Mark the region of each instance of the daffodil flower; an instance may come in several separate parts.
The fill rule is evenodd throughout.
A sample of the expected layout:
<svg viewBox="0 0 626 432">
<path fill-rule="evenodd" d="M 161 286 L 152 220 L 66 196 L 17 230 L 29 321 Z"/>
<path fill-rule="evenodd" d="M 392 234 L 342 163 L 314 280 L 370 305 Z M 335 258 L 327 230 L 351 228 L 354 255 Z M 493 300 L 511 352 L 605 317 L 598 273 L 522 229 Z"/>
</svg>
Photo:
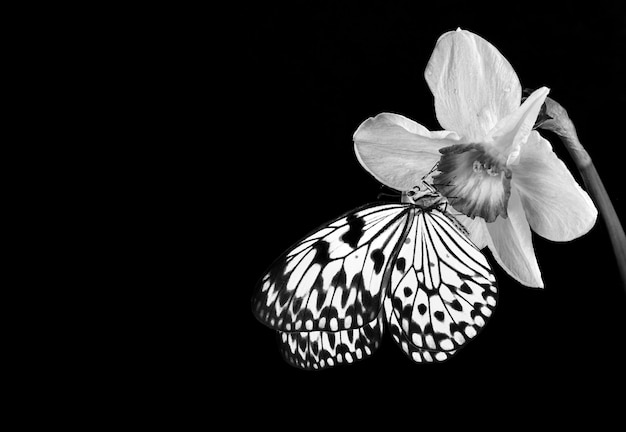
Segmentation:
<svg viewBox="0 0 626 432">
<path fill-rule="evenodd" d="M 401 115 L 382 113 L 363 122 L 354 135 L 355 151 L 362 166 L 383 184 L 400 191 L 410 191 L 438 163 L 432 182 L 461 215 L 457 217 L 467 228 L 474 243 L 480 248 L 489 247 L 497 263 L 520 283 L 532 287 L 544 287 L 532 242 L 531 229 L 542 237 L 554 241 L 570 241 L 588 232 L 596 221 L 597 211 L 587 193 L 582 190 L 562 161 L 555 155 L 549 142 L 532 129 L 549 90 L 543 87 L 535 91 L 521 103 L 521 86 L 517 75 L 510 64 L 493 45 L 473 33 L 459 29 L 442 35 L 437 42 L 425 72 L 426 81 L 434 96 L 436 116 L 444 131 L 429 131 L 423 126 Z"/>
</svg>

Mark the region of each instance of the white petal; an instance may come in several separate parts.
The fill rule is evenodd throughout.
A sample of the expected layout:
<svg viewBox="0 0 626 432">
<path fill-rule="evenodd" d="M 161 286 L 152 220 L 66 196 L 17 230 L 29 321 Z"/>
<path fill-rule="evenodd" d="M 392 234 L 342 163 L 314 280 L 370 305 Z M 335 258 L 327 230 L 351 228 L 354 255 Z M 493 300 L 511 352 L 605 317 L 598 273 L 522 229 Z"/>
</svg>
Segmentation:
<svg viewBox="0 0 626 432">
<path fill-rule="evenodd" d="M 493 45 L 471 32 L 459 30 L 444 34 L 438 40 L 425 72 L 425 78 L 435 98 L 435 106 L 437 118 L 444 129 L 453 130 L 474 142 L 481 141 L 499 120 L 510 114 L 521 105 L 521 88 L 519 80 L 510 64 Z"/>
<path fill-rule="evenodd" d="M 401 115 L 386 113 L 382 113 L 363 122 L 354 134 L 355 151 L 358 159 L 362 166 L 380 182 L 392 188 L 399 190 L 409 190 L 420 183 L 421 179 L 431 170 L 440 158 L 439 149 L 459 142 L 457 133 L 444 131 L 430 132 L 423 126 Z"/>
<path fill-rule="evenodd" d="M 477 217 L 473 219 L 467 216 L 453 212 L 453 216 L 465 227 L 470 234 L 470 238 L 472 242 L 476 245 L 478 249 L 482 249 L 487 246 L 488 242 L 489 235 L 486 228 L 486 224 L 483 218 Z"/>
<path fill-rule="evenodd" d="M 509 201 L 508 219 L 499 218 L 493 223 L 486 224 L 490 236 L 488 245 L 496 261 L 506 272 L 523 285 L 543 288 L 543 283 L 532 243 L 531 231 L 523 210 L 521 200 L 516 190 L 512 189 Z"/>
<path fill-rule="evenodd" d="M 518 165 L 513 168 L 513 187 L 518 189 L 527 218 L 533 231 L 545 238 L 554 241 L 568 241 L 581 236 L 586 233 L 594 226 L 597 216 L 597 211 L 592 201 L 586 192 L 581 189 L 565 165 L 554 153 L 549 142 L 533 131 L 528 141 L 522 148 Z"/>
<path fill-rule="evenodd" d="M 486 140 L 493 143 L 500 154 L 505 156 L 508 165 L 513 165 L 517 163 L 522 146 L 526 143 L 534 125 L 541 108 L 549 92 L 548 87 L 542 87 L 531 94 L 517 110 L 510 115 L 503 119 L 490 131 Z"/>
</svg>

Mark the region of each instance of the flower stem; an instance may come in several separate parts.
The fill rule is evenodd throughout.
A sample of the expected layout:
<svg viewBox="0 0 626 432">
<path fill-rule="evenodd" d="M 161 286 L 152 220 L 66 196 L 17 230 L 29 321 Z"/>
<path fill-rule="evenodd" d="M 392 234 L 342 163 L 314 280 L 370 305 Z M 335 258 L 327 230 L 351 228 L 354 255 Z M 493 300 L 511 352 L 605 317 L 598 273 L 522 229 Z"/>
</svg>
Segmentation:
<svg viewBox="0 0 626 432">
<path fill-rule="evenodd" d="M 538 127 L 555 132 L 560 137 L 580 172 L 588 192 L 601 214 L 606 225 L 613 248 L 622 282 L 623 288 L 626 293 L 626 236 L 610 199 L 594 165 L 589 155 L 580 142 L 574 126 L 565 109 L 551 98 L 547 98 L 545 104 L 548 119 L 540 123 Z"/>
</svg>

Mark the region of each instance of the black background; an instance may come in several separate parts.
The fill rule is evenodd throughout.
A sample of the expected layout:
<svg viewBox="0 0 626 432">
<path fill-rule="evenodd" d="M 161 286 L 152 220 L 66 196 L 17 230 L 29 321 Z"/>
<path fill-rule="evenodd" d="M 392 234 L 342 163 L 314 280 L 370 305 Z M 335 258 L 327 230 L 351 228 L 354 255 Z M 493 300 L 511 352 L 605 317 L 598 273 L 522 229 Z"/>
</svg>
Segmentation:
<svg viewBox="0 0 626 432">
<path fill-rule="evenodd" d="M 444 4 L 426 9 L 418 2 L 369 6 L 313 2 L 303 7 L 265 7 L 246 10 L 240 26 L 245 29 L 241 45 L 237 49 L 243 94 L 231 115 L 241 127 L 231 132 L 233 148 L 240 152 L 234 172 L 241 183 L 237 193 L 243 201 L 237 247 L 247 262 L 232 289 L 242 296 L 237 307 L 242 313 L 243 337 L 230 357 L 247 387 L 237 398 L 249 407 L 277 404 L 282 413 L 301 406 L 329 407 L 353 403 L 357 413 L 379 416 L 377 400 L 388 400 L 420 408 L 422 413 L 443 405 L 453 410 L 471 400 L 487 407 L 515 395 L 527 395 L 526 404 L 518 405 L 521 414 L 532 414 L 539 406 L 550 407 L 564 400 L 622 400 L 626 367 L 626 302 L 607 232 L 601 217 L 589 234 L 569 243 L 554 243 L 533 234 L 535 250 L 546 288 L 532 289 L 520 285 L 499 268 L 487 250 L 501 289 L 497 311 L 481 334 L 446 364 L 420 365 L 410 362 L 388 336 L 373 357 L 355 364 L 314 373 L 289 367 L 280 357 L 274 333 L 255 320 L 248 305 L 257 280 L 276 257 L 311 230 L 346 211 L 376 199 L 380 185 L 362 169 L 353 153 L 352 135 L 363 120 L 382 112 L 400 113 L 433 130 L 440 129 L 434 113 L 433 99 L 422 74 L 439 35 L 459 27 L 477 33 L 495 45 L 514 67 L 524 88 L 550 87 L 550 96 L 560 102 L 569 112 L 622 221 L 626 223 L 624 183 L 623 131 L 626 115 L 625 67 L 626 15 L 618 1 L 592 9 L 571 6 L 557 11 L 512 4 L 505 10 L 488 10 L 468 4 L 461 7 Z M 581 179 L 565 149 L 555 136 L 543 132 L 580 184 Z M 622 396 L 610 397 L 608 389 L 618 389 Z"/>
</svg>

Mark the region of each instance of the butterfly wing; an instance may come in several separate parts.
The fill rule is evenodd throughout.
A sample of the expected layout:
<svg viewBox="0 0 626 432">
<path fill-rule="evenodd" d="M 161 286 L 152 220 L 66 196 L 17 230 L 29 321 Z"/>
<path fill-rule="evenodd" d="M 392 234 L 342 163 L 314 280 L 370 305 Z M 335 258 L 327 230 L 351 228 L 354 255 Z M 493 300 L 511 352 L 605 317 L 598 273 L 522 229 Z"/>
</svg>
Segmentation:
<svg viewBox="0 0 626 432">
<path fill-rule="evenodd" d="M 383 315 L 381 312 L 376 319 L 358 328 L 333 332 L 328 331 L 294 332 L 278 332 L 281 353 L 288 363 L 299 368 L 310 370 L 318 370 L 334 366 L 343 363 L 349 363 L 369 357 L 378 348 L 383 332 Z"/>
<path fill-rule="evenodd" d="M 436 209 L 426 210 L 416 209 L 407 236 L 396 258 L 391 276 L 390 293 L 385 302 L 385 312 L 392 336 L 410 358 L 417 362 L 445 361 L 480 331 L 492 314 L 497 301 L 496 281 L 488 262 L 483 255 L 447 214 Z"/>
<path fill-rule="evenodd" d="M 284 356 L 294 365 L 307 368 L 321 365 L 322 358 L 316 359 L 315 347 L 319 348 L 325 367 L 339 362 L 339 354 L 346 358 L 340 351 L 347 349 L 351 356 L 358 356 L 356 342 L 362 345 L 363 356 L 377 347 L 382 329 L 380 323 L 383 298 L 390 276 L 390 264 L 396 256 L 401 240 L 405 237 L 411 210 L 407 204 L 371 204 L 350 212 L 322 226 L 293 246 L 274 263 L 259 282 L 252 300 L 252 308 L 256 317 L 267 326 L 284 333 L 280 335 Z"/>
</svg>

